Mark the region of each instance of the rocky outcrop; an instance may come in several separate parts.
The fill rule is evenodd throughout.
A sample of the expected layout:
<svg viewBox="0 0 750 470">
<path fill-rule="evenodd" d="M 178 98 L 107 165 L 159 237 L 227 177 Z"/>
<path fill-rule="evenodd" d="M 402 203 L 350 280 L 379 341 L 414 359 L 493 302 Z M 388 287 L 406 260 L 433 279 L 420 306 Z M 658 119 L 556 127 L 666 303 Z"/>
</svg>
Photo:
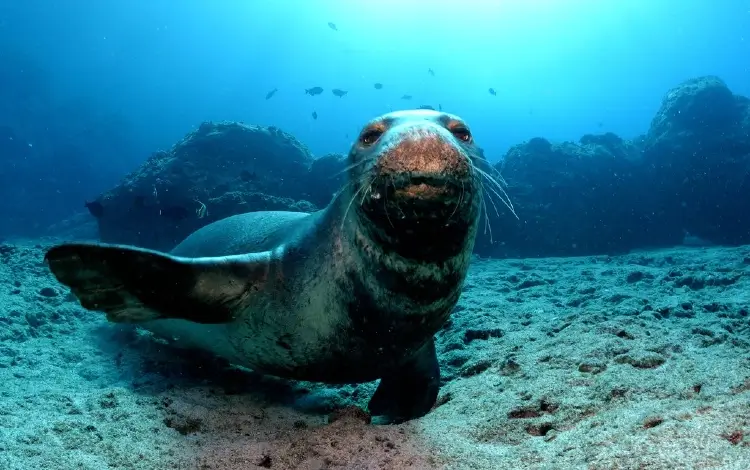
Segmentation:
<svg viewBox="0 0 750 470">
<path fill-rule="evenodd" d="M 481 255 L 534 257 L 621 253 L 636 248 L 670 246 L 681 243 L 687 234 L 715 243 L 731 244 L 750 243 L 750 120 L 750 99 L 734 95 L 717 77 L 704 77 L 686 81 L 668 92 L 646 135 L 631 142 L 612 134 L 584 135 L 579 142 L 552 143 L 540 137 L 513 147 L 495 168 L 481 166 L 485 174 L 501 174 L 509 185 L 507 191 L 519 218 L 514 217 L 490 188 L 485 191 L 487 226 L 482 220 L 475 251 Z M 335 153 L 315 159 L 301 143 L 278 129 L 232 123 L 204 123 L 167 152 L 158 152 L 119 185 L 99 198 L 91 213 L 97 213 L 101 240 L 167 250 L 199 227 L 234 214 L 258 210 L 314 210 L 325 207 L 346 179 L 347 157 Z"/>
<path fill-rule="evenodd" d="M 686 235 L 721 244 L 750 244 L 750 144 L 750 100 L 733 94 L 719 78 L 708 76 L 686 81 L 668 92 L 646 135 L 634 142 L 627 142 L 612 134 L 584 136 L 579 143 L 554 144 L 538 138 L 512 148 L 497 167 L 509 184 L 508 192 L 519 216 L 519 221 L 505 215 L 492 222 L 493 239 L 480 235 L 476 251 L 489 256 L 544 256 L 611 253 L 623 252 L 636 248 L 670 246 L 681 243 Z"/>
<path fill-rule="evenodd" d="M 711 76 L 690 79 L 667 92 L 647 134 L 644 156 L 652 185 L 651 190 L 659 193 L 663 206 L 686 231 L 701 238 L 722 244 L 739 244 L 750 243 L 750 134 L 750 99 L 733 94 L 721 79 Z"/>
<path fill-rule="evenodd" d="M 347 157 L 341 154 L 328 154 L 314 160 L 310 168 L 307 186 L 307 193 L 310 201 L 318 207 L 325 207 L 331 200 L 335 194 L 343 185 L 346 177 Z"/>
<path fill-rule="evenodd" d="M 639 189 L 643 183 L 640 176 L 642 165 L 641 150 L 637 143 L 625 141 L 612 133 L 600 135 L 585 135 L 578 143 L 568 142 L 554 144 L 540 137 L 512 148 L 496 168 L 508 183 L 507 191 L 515 207 L 517 219 L 506 214 L 496 217 L 493 210 L 488 210 L 491 222 L 492 240 L 483 231 L 477 243 L 477 252 L 484 255 L 501 256 L 554 256 L 626 252 L 632 248 L 658 240 L 676 242 L 682 237 L 679 229 L 665 228 L 655 221 L 650 211 L 654 204 L 651 193 Z"/>
<path fill-rule="evenodd" d="M 160 250 L 169 250 L 195 230 L 214 221 L 239 213 L 262 210 L 286 210 L 313 211 L 317 207 L 307 200 L 320 197 L 310 197 L 307 182 L 313 157 L 307 148 L 290 135 L 274 127 L 253 126 L 230 122 L 214 123 L 206 122 L 167 151 L 155 153 L 137 170 L 129 175 L 116 187 L 102 195 L 97 201 L 100 211 L 98 222 L 101 240 L 105 242 L 130 244 Z"/>
</svg>

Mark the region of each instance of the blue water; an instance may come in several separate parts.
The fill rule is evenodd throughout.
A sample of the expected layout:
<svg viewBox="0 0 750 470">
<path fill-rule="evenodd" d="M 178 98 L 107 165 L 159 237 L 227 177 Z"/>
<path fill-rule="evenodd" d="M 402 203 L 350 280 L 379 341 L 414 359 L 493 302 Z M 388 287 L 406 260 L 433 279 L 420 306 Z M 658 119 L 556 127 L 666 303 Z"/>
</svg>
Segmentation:
<svg viewBox="0 0 750 470">
<path fill-rule="evenodd" d="M 438 468 L 459 469 L 750 468 L 750 361 L 750 218 L 750 0 L 0 0 L 0 470 L 102 468 L 278 468 Z M 334 385 L 288 381 L 240 369 L 126 325 L 113 325 L 101 312 L 85 310 L 103 299 L 110 314 L 133 314 L 123 306 L 141 303 L 162 314 L 206 313 L 171 292 L 183 285 L 184 264 L 115 250 L 51 248 L 62 241 L 85 238 L 167 251 L 195 229 L 246 209 L 310 211 L 323 208 L 341 180 L 348 162 L 326 154 L 346 154 L 365 123 L 384 113 L 427 105 L 460 116 L 494 168 L 476 158 L 466 128 L 446 124 L 445 139 L 472 156 L 474 177 L 485 167 L 484 196 L 471 266 L 450 320 L 434 328 L 441 383 L 435 408 L 401 426 L 372 426 L 365 412 L 375 383 Z M 393 224 L 385 205 L 388 223 L 428 235 L 387 259 L 407 258 L 423 248 L 455 247 L 444 225 Z M 384 291 L 442 292 L 431 283 L 399 284 L 378 271 Z M 382 199 L 370 180 L 363 195 L 342 193 L 361 206 Z M 196 282 L 189 298 L 207 297 L 228 285 Z M 211 254 L 222 252 L 233 231 L 222 229 Z M 425 221 L 441 220 L 447 195 Z M 500 171 L 510 184 L 492 183 Z M 205 346 L 219 337 L 197 336 Z M 283 334 L 276 348 L 291 347 Z"/>
<path fill-rule="evenodd" d="M 0 2 L 0 126 L 7 126 L 31 149 L 22 156 L 1 155 L 0 234 L 33 234 L 81 209 L 81 204 L 113 186 L 154 151 L 168 148 L 204 120 L 234 120 L 281 127 L 308 145 L 315 155 L 346 151 L 362 123 L 384 112 L 427 104 L 461 115 L 473 126 L 475 136 L 491 160 L 498 160 L 510 146 L 538 135 L 554 140 L 575 140 L 584 133 L 610 131 L 629 139 L 645 132 L 666 90 L 684 80 L 709 73 L 721 77 L 735 94 L 750 96 L 750 3 L 744 0 L 709 1 L 587 0 L 483 1 L 395 1 L 360 2 L 326 0 L 265 2 L 235 1 L 206 2 L 81 0 L 12 2 Z M 315 97 L 304 94 L 304 88 L 323 86 L 327 92 Z M 332 87 L 349 91 L 343 99 L 328 93 Z M 264 95 L 276 87 L 279 92 L 268 101 Z M 411 102 L 399 99 L 405 94 L 413 95 Z"/>
</svg>

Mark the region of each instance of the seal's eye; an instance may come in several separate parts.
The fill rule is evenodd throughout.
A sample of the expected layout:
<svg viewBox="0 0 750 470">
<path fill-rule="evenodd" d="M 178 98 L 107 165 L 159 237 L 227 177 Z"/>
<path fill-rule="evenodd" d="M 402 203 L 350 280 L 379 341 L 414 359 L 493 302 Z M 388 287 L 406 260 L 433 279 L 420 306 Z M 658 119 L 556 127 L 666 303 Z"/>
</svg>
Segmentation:
<svg viewBox="0 0 750 470">
<path fill-rule="evenodd" d="M 382 136 L 383 132 L 382 130 L 373 128 L 366 131 L 362 133 L 360 137 L 360 141 L 363 145 L 368 146 L 372 145 Z"/>
<path fill-rule="evenodd" d="M 470 131 L 466 127 L 462 126 L 457 126 L 450 130 L 455 137 L 461 141 L 466 143 L 471 142 L 472 138 Z"/>
</svg>

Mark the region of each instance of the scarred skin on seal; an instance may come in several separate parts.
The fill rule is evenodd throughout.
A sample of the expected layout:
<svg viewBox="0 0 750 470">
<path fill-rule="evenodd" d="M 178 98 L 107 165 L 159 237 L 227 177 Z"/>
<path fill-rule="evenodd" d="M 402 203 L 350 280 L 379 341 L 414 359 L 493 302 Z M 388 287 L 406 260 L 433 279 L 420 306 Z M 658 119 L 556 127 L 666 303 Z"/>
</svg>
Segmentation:
<svg viewBox="0 0 750 470">
<path fill-rule="evenodd" d="M 382 379 L 368 406 L 371 413 L 396 421 L 422 416 L 434 405 L 439 387 L 439 371 L 433 337 L 448 318 L 458 300 L 467 271 L 479 218 L 482 187 L 476 169 L 481 159 L 467 125 L 457 116 L 428 110 L 394 112 L 367 123 L 349 153 L 348 183 L 326 209 L 312 214 L 289 212 L 256 212 L 230 217 L 199 229 L 168 254 L 127 246 L 96 244 L 65 244 L 50 248 L 45 257 L 53 274 L 77 296 L 84 308 L 105 312 L 110 321 L 135 323 L 184 346 L 201 348 L 257 371 L 293 379 L 332 383 L 352 383 Z"/>
</svg>

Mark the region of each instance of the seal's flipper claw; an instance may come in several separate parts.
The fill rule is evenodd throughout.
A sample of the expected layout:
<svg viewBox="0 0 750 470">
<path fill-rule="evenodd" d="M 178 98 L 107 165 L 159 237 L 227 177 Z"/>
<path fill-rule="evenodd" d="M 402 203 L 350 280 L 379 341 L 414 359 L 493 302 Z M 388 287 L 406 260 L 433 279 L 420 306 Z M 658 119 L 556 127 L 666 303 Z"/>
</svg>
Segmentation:
<svg viewBox="0 0 750 470">
<path fill-rule="evenodd" d="M 424 347 L 398 369 L 391 374 L 382 378 L 378 387 L 368 405 L 369 412 L 375 416 L 383 416 L 389 418 L 389 422 L 400 422 L 424 416 L 432 407 L 435 403 L 438 395 L 440 383 L 440 372 L 435 349 L 434 339 L 430 339 Z"/>
<path fill-rule="evenodd" d="M 237 307 L 253 292 L 262 289 L 268 277 L 271 255 L 267 252 L 216 258 L 181 258 L 154 251 L 127 246 L 98 244 L 63 244 L 52 248 L 45 254 L 45 259 L 56 278 L 71 289 L 85 309 L 105 312 L 109 320 L 114 322 L 133 323 L 159 319 L 177 318 L 206 324 L 225 323 L 233 320 L 233 312 L 241 311 Z"/>
</svg>

